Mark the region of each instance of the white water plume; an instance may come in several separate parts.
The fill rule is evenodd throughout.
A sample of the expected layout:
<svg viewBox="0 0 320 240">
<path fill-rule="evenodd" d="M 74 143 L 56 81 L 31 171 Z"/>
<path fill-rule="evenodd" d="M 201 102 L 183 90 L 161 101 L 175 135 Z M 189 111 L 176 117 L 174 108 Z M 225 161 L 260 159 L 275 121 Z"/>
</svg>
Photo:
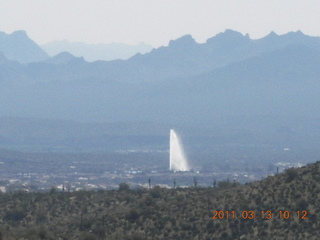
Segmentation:
<svg viewBox="0 0 320 240">
<path fill-rule="evenodd" d="M 176 133 L 172 128 L 170 131 L 170 171 L 189 171 L 190 169 L 186 158 L 184 152 L 182 145 Z"/>
</svg>

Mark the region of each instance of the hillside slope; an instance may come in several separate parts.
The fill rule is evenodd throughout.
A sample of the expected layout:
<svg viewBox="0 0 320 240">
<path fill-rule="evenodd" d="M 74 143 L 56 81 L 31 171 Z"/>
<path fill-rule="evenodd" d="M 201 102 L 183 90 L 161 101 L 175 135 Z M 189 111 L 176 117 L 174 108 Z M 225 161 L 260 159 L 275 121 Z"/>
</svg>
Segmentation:
<svg viewBox="0 0 320 240">
<path fill-rule="evenodd" d="M 305 239 L 319 239 L 320 235 L 319 213 L 320 203 L 320 162 L 297 169 L 289 169 L 285 172 L 274 177 L 269 177 L 261 181 L 251 183 L 241 186 L 235 186 L 231 183 L 223 182 L 218 183 L 219 188 L 162 189 L 154 186 L 151 190 L 145 189 L 129 190 L 127 184 L 121 184 L 118 191 L 80 192 L 57 192 L 53 190 L 49 193 L 24 193 L 4 194 L 0 195 L 1 233 L 4 239 L 17 239 L 23 237 L 27 239 L 72 239 L 200 239 Z M 214 211 L 224 211 L 224 215 L 220 215 L 220 219 L 213 219 Z M 229 211 L 229 218 L 226 217 L 226 211 Z"/>
</svg>

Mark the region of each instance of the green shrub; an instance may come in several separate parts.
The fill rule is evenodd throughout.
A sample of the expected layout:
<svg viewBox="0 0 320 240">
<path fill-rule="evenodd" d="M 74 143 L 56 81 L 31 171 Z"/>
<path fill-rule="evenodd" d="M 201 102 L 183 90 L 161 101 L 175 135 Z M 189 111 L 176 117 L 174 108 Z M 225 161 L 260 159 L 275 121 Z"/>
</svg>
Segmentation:
<svg viewBox="0 0 320 240">
<path fill-rule="evenodd" d="M 292 181 L 298 176 L 298 172 L 297 169 L 293 168 L 289 168 L 285 170 L 286 176 L 286 178 L 287 182 L 291 182 Z"/>
<path fill-rule="evenodd" d="M 132 209 L 127 213 L 126 218 L 126 219 L 132 222 L 137 220 L 139 217 L 139 213 L 136 211 L 138 210 Z"/>
<path fill-rule="evenodd" d="M 129 191 L 130 189 L 129 185 L 127 183 L 123 182 L 119 184 L 119 191 Z"/>
<path fill-rule="evenodd" d="M 12 209 L 14 210 L 10 210 L 5 213 L 4 218 L 5 221 L 10 221 L 17 222 L 23 220 L 26 216 L 26 212 L 24 210 L 20 209 Z"/>
</svg>

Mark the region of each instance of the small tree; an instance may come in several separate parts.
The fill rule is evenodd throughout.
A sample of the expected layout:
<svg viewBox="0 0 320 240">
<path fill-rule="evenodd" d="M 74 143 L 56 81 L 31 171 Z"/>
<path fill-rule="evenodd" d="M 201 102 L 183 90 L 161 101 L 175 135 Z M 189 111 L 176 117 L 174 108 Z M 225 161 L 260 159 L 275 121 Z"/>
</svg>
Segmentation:
<svg viewBox="0 0 320 240">
<path fill-rule="evenodd" d="M 124 182 L 123 182 L 119 184 L 119 191 L 126 191 L 130 190 L 130 188 L 128 184 Z"/>
<path fill-rule="evenodd" d="M 57 188 L 53 186 L 50 190 L 50 194 L 53 194 L 57 193 Z"/>
<path fill-rule="evenodd" d="M 228 188 L 233 186 L 232 182 L 231 184 L 230 181 L 226 180 L 227 181 L 219 181 L 217 184 L 219 188 Z"/>
<path fill-rule="evenodd" d="M 286 176 L 287 182 L 290 182 L 294 180 L 298 175 L 297 169 L 293 168 L 289 168 L 285 170 L 286 174 Z"/>
<path fill-rule="evenodd" d="M 139 217 L 139 214 L 137 210 L 135 209 L 130 209 L 130 210 L 126 215 L 126 219 L 132 222 L 136 221 Z"/>
</svg>

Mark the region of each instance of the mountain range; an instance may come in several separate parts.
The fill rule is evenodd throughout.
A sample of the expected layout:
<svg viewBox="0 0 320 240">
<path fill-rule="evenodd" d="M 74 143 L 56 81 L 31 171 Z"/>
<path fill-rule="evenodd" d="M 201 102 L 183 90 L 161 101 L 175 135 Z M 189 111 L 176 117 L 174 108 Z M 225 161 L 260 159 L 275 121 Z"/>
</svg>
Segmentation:
<svg viewBox="0 0 320 240">
<path fill-rule="evenodd" d="M 99 60 L 103 60 L 108 61 L 118 59 L 127 59 L 133 56 L 138 53 L 144 54 L 152 50 L 152 46 L 147 44 L 141 43 L 134 45 L 130 45 L 121 43 L 99 44 L 88 44 L 80 42 L 70 42 L 66 40 L 62 41 L 56 41 L 41 45 L 42 49 L 51 56 L 55 56 L 62 52 L 68 52 L 75 56 L 80 57 L 84 57 L 85 60 L 92 62 Z"/>
<path fill-rule="evenodd" d="M 310 37 L 299 32 L 278 36 L 274 32 L 262 39 L 255 40 L 234 31 L 228 30 L 200 44 L 196 43 L 192 37 L 188 35 L 170 42 L 168 47 L 161 47 L 143 55 L 139 54 L 127 60 L 86 62 L 83 58 L 75 57 L 66 51 L 43 61 L 24 64 L 17 63 L 17 59 L 10 59 L 3 53 L 0 66 L 1 96 L 1 116 L 52 118 L 92 121 L 120 121 L 157 120 L 180 121 L 180 119 L 193 121 L 197 119 L 209 120 L 215 117 L 238 115 L 284 115 L 288 116 L 313 115 L 318 116 L 318 84 L 320 56 L 320 38 Z M 35 58 L 32 51 L 25 50 L 26 58 Z M 21 34 L 22 41 L 26 41 L 26 34 Z"/>
<path fill-rule="evenodd" d="M 227 30 L 209 39 L 204 43 L 198 43 L 189 35 L 170 41 L 167 47 L 160 47 L 145 54 L 137 54 L 127 60 L 102 61 L 88 62 L 83 58 L 64 52 L 52 57 L 43 54 L 43 60 L 21 61 L 8 53 L 9 49 L 2 52 L 0 59 L 0 117 L 9 117 L 68 120 L 86 122 L 149 122 L 156 126 L 160 124 L 188 129 L 201 128 L 205 133 L 230 132 L 253 131 L 255 136 L 260 135 L 265 136 L 276 129 L 285 128 L 298 139 L 301 134 L 306 138 L 318 139 L 314 136 L 320 136 L 320 127 L 313 129 L 306 134 L 303 129 L 308 129 L 307 122 L 319 120 L 320 96 L 319 80 L 320 72 L 320 37 L 305 36 L 301 31 L 278 35 L 273 32 L 261 39 L 254 39 L 235 31 Z M 12 33 L 22 42 L 29 42 L 32 49 L 38 48 L 37 55 L 22 43 L 16 49 L 26 48 L 20 51 L 26 59 L 35 59 L 43 50 L 30 40 L 23 31 L 18 34 Z M 4 44 L 1 37 L 0 46 Z M 212 129 L 207 131 L 202 129 Z"/>
</svg>

